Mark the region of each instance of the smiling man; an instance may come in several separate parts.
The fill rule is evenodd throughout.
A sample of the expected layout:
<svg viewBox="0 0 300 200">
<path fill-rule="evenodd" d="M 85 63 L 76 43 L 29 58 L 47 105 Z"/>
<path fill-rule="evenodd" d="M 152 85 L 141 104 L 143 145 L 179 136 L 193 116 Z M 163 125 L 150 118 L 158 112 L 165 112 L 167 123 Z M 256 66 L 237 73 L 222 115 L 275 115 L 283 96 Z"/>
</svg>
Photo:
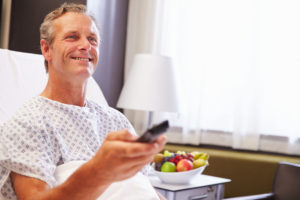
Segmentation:
<svg viewBox="0 0 300 200">
<path fill-rule="evenodd" d="M 33 98 L 24 104 L 0 129 L 0 199 L 42 199 L 81 199 L 96 199 L 108 189 L 111 184 L 135 176 L 147 164 L 151 161 L 154 155 L 163 149 L 166 139 L 163 135 L 154 144 L 148 144 L 135 142 L 137 137 L 130 123 L 121 113 L 109 107 L 97 104 L 86 99 L 86 91 L 88 78 L 94 73 L 98 62 L 100 36 L 94 18 L 86 12 L 86 6 L 75 4 L 65 4 L 46 16 L 40 28 L 41 36 L 41 48 L 49 78 L 46 87 L 40 95 Z M 61 165 L 74 161 L 86 161 L 64 182 L 58 185 L 55 176 L 55 169 Z"/>
<path fill-rule="evenodd" d="M 67 12 L 62 16 L 54 20 L 52 26 L 53 35 L 49 40 L 47 34 L 41 35 L 41 49 L 45 59 L 48 63 L 49 81 L 41 96 L 60 101 L 60 98 L 63 98 L 64 103 L 73 104 L 80 106 L 84 105 L 87 79 L 92 75 L 96 68 L 98 62 L 99 46 L 99 41 L 100 39 L 99 32 L 94 22 L 89 16 L 74 12 Z M 48 32 L 43 30 L 45 27 L 42 23 L 41 32 Z"/>
</svg>

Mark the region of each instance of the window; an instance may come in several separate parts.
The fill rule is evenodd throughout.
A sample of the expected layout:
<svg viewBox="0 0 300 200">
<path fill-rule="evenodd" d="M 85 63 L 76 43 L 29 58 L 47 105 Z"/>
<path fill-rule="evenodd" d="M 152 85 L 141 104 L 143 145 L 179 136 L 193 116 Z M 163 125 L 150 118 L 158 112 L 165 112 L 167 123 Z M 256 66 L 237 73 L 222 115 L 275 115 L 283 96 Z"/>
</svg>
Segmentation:
<svg viewBox="0 0 300 200">
<path fill-rule="evenodd" d="M 202 143 L 223 144 L 237 148 L 277 151 L 294 154 L 300 154 L 300 80 L 299 76 L 300 58 L 300 28 L 299 24 L 300 14 L 300 2 L 296 0 L 212 0 L 208 1 L 196 0 L 185 0 L 169 1 L 165 0 L 156 12 L 160 13 L 160 21 L 156 23 L 155 33 L 157 37 L 151 42 L 156 43 L 154 53 L 159 53 L 173 57 L 175 61 L 181 90 L 183 112 L 179 118 L 172 120 L 173 124 L 183 128 L 183 142 L 197 144 Z M 277 143 L 273 141 L 274 137 Z"/>
</svg>

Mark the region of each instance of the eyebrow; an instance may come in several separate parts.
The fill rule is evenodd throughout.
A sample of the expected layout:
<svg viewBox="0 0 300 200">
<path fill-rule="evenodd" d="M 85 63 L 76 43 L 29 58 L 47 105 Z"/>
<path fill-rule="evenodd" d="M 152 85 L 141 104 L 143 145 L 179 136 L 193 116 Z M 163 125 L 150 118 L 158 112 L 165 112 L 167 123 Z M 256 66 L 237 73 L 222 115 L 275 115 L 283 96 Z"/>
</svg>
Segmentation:
<svg viewBox="0 0 300 200">
<path fill-rule="evenodd" d="M 65 33 L 64 34 L 64 35 L 73 34 L 77 34 L 79 32 L 77 31 L 69 31 Z"/>
<path fill-rule="evenodd" d="M 69 34 L 76 34 L 79 32 L 77 31 L 71 31 L 73 30 L 67 32 L 63 35 L 65 36 Z M 99 39 L 98 35 L 95 33 L 91 32 L 90 35 L 91 36 L 97 37 Z"/>
</svg>

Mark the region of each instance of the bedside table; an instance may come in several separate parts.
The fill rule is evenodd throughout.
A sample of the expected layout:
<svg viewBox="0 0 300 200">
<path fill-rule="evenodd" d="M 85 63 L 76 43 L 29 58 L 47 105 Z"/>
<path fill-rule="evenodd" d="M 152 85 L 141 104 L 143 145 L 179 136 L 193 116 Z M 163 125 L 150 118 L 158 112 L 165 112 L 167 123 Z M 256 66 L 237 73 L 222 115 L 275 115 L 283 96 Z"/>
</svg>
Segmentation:
<svg viewBox="0 0 300 200">
<path fill-rule="evenodd" d="M 159 178 L 152 174 L 149 178 L 151 183 L 155 188 L 159 192 L 168 200 L 219 200 L 223 199 L 224 195 L 224 184 L 231 181 L 230 179 L 221 178 L 212 176 L 204 175 L 198 175 L 192 179 L 190 183 L 185 185 L 173 185 L 161 182 Z"/>
</svg>

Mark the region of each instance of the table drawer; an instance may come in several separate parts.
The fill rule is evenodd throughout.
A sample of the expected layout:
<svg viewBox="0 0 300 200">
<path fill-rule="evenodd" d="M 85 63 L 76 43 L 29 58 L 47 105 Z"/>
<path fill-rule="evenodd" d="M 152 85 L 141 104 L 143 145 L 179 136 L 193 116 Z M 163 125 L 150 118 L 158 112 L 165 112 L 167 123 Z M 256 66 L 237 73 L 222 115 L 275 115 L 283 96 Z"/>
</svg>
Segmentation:
<svg viewBox="0 0 300 200">
<path fill-rule="evenodd" d="M 214 200 L 216 199 L 217 187 L 218 186 L 207 186 L 207 187 L 191 189 L 189 190 L 184 190 L 175 192 L 175 196 L 174 200 Z"/>
<path fill-rule="evenodd" d="M 215 184 L 214 186 L 210 186 L 199 188 L 191 189 L 176 191 L 169 191 L 158 189 L 156 190 L 158 191 L 169 200 L 216 200 L 217 192 L 217 187 Z"/>
</svg>

